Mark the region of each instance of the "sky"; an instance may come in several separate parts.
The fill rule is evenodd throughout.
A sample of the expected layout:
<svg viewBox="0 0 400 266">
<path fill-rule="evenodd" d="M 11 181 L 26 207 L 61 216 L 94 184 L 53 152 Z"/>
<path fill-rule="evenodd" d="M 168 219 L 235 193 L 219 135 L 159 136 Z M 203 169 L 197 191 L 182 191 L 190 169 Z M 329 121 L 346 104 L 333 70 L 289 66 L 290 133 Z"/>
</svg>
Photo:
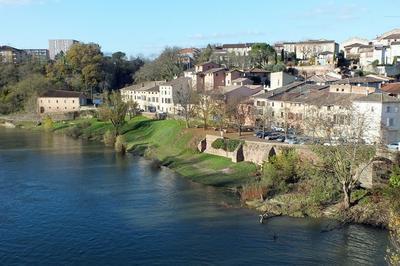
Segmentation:
<svg viewBox="0 0 400 266">
<path fill-rule="evenodd" d="M 310 39 L 334 39 L 339 43 L 354 36 L 371 39 L 389 30 L 400 27 L 400 0 L 301 0 L 284 0 L 278 1 L 256 0 L 248 1 L 230 0 L 124 0 L 0 0 L 0 45 L 9 45 L 19 48 L 48 48 L 48 39 L 74 39 L 84 42 L 97 42 L 105 53 L 121 51 L 130 56 L 141 56 L 153 57 L 167 46 L 192 47 L 204 47 L 209 43 L 214 44 L 231 43 L 292 41 Z"/>
</svg>

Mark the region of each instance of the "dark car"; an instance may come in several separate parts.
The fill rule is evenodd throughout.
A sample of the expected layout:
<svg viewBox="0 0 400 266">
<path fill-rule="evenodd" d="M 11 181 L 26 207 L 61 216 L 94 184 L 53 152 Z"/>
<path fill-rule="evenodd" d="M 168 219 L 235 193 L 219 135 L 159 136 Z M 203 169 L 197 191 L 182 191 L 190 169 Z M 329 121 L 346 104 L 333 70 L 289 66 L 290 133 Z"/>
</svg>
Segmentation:
<svg viewBox="0 0 400 266">
<path fill-rule="evenodd" d="M 277 139 L 282 135 L 278 133 L 272 133 L 266 136 L 265 137 L 266 140 L 275 140 Z"/>
<path fill-rule="evenodd" d="M 272 132 L 266 131 L 260 131 L 256 133 L 256 135 L 258 138 L 262 138 L 263 139 L 270 135 L 271 133 L 272 135 Z"/>
<path fill-rule="evenodd" d="M 286 138 L 284 135 L 279 135 L 281 136 L 278 136 L 278 138 L 274 139 L 279 142 L 284 142 Z"/>
</svg>

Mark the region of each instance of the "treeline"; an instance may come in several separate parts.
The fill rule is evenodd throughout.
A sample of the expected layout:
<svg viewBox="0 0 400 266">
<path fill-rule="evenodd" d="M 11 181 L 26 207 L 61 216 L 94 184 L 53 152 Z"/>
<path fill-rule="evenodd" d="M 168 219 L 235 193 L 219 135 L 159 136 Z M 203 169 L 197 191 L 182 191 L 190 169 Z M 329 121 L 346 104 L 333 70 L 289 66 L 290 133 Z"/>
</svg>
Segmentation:
<svg viewBox="0 0 400 266">
<path fill-rule="evenodd" d="M 25 111 L 29 112 L 34 111 L 36 99 L 37 95 L 48 89 L 57 89 L 79 91 L 90 94 L 107 90 L 109 91 L 116 90 L 133 83 L 135 74 L 144 64 L 144 60 L 140 58 L 132 58 L 128 59 L 124 53 L 120 52 L 113 53 L 110 57 L 103 54 L 99 45 L 90 43 L 86 44 L 81 43 L 73 45 L 66 54 L 60 53 L 55 60 L 45 63 L 38 61 L 31 60 L 18 64 L 0 64 L 0 114 L 6 114 L 21 111 Z"/>
</svg>

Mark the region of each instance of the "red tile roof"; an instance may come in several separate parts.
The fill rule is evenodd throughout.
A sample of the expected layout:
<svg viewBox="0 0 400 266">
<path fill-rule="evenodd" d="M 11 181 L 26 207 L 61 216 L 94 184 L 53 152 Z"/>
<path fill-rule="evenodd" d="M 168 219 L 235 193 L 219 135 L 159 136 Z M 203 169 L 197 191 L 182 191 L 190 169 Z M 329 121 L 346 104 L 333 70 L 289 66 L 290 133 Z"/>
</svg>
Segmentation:
<svg viewBox="0 0 400 266">
<path fill-rule="evenodd" d="M 387 93 L 396 94 L 400 94 L 400 82 L 396 82 L 398 83 L 391 83 L 383 84 L 381 88 L 381 90 L 387 92 Z"/>
</svg>

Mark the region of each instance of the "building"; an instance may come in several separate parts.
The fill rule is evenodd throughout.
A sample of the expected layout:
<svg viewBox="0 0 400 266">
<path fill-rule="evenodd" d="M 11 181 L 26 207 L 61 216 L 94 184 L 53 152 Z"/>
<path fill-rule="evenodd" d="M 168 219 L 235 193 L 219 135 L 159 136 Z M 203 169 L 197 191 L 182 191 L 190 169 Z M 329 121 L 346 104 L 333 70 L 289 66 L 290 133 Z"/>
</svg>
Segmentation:
<svg viewBox="0 0 400 266">
<path fill-rule="evenodd" d="M 248 56 L 254 43 L 240 43 L 236 44 L 224 44 L 218 48 L 229 53 L 233 53 L 238 56 Z"/>
<path fill-rule="evenodd" d="M 245 77 L 244 76 L 244 72 L 235 69 L 233 70 L 226 71 L 225 78 L 225 85 L 228 86 L 232 85 L 234 80 Z"/>
<path fill-rule="evenodd" d="M 307 40 L 307 41 L 300 41 L 300 42 L 282 42 L 282 43 L 278 43 L 274 45 L 276 51 L 279 54 L 283 51 L 285 55 L 285 58 L 289 58 L 290 57 L 290 55 L 295 55 L 297 60 L 303 61 L 303 63 L 308 63 L 311 62 L 312 60 L 315 60 L 314 64 L 321 63 L 325 64 L 325 65 L 332 65 L 336 63 L 334 61 L 335 56 L 338 54 L 339 51 L 339 45 L 335 41 L 332 40 Z M 320 58 L 320 60 L 315 60 L 317 57 L 322 56 L 322 58 Z"/>
<path fill-rule="evenodd" d="M 391 96 L 398 98 L 400 98 L 400 82 L 395 82 L 397 83 L 393 83 L 383 84 L 381 88 L 382 91 L 390 95 Z"/>
<path fill-rule="evenodd" d="M 200 50 L 196 48 L 185 48 L 178 51 L 178 56 L 180 63 L 182 63 L 185 67 L 185 69 L 191 69 L 194 65 L 195 57 L 196 59 L 200 52 Z"/>
<path fill-rule="evenodd" d="M 220 65 L 212 62 L 207 62 L 195 65 L 195 73 L 196 77 L 193 81 L 195 80 L 196 86 L 195 86 L 197 91 L 202 92 L 215 89 L 221 86 L 225 86 L 225 76 L 226 70 L 220 67 Z M 189 73 L 185 73 L 185 77 L 190 77 Z"/>
<path fill-rule="evenodd" d="M 24 51 L 27 55 L 29 57 L 34 60 L 36 60 L 44 63 L 48 61 L 50 57 L 49 56 L 49 50 L 45 49 L 24 49 Z"/>
<path fill-rule="evenodd" d="M 195 72 L 197 73 L 202 72 L 215 68 L 219 68 L 220 66 L 219 64 L 212 62 L 205 62 L 203 63 L 202 63 L 195 65 Z"/>
<path fill-rule="evenodd" d="M 123 102 L 133 101 L 138 104 L 138 109 L 142 110 L 146 112 L 155 112 L 160 111 L 160 86 L 166 82 L 164 81 L 148 81 L 150 82 L 145 82 L 126 87 L 121 89 L 120 91 Z"/>
<path fill-rule="evenodd" d="M 48 90 L 40 95 L 37 100 L 37 105 L 38 109 L 37 110 L 39 114 L 54 113 L 61 113 L 76 112 L 80 111 L 81 107 L 87 105 L 87 98 L 84 94 L 80 92 L 60 90 Z"/>
<path fill-rule="evenodd" d="M 296 77 L 285 72 L 281 71 L 282 72 L 276 72 L 270 73 L 270 83 L 269 90 L 274 90 L 283 86 L 285 86 L 297 80 L 297 78 Z"/>
<path fill-rule="evenodd" d="M 345 57 L 357 63 L 360 68 L 365 68 L 371 66 L 376 67 L 376 65 L 396 65 L 400 56 L 400 29 L 395 29 L 378 36 L 377 38 L 370 41 L 364 39 L 356 38 L 349 40 L 342 44 L 345 53 Z M 395 75 L 400 73 L 398 69 L 394 74 Z"/>
<path fill-rule="evenodd" d="M 254 84 L 268 84 L 269 82 L 270 76 L 270 72 L 263 69 L 257 68 L 253 68 L 245 72 L 245 77 L 249 78 L 249 79 L 253 80 Z"/>
<path fill-rule="evenodd" d="M 160 111 L 162 112 L 174 114 L 178 114 L 181 109 L 179 105 L 175 102 L 174 101 L 174 97 L 178 90 L 188 90 L 192 89 L 190 87 L 192 83 L 191 79 L 186 77 L 181 77 L 176 79 L 175 79 L 160 85 L 160 100 L 159 98 Z"/>
<path fill-rule="evenodd" d="M 350 85 L 354 87 L 373 87 L 376 89 L 380 89 L 381 85 L 386 82 L 379 78 L 364 76 L 366 77 L 355 77 L 338 80 L 332 83 L 332 84 L 339 85 Z"/>
<path fill-rule="evenodd" d="M 71 39 L 52 39 L 54 40 L 49 40 L 49 56 L 51 60 L 54 60 L 57 55 L 62 52 L 65 54 L 70 48 L 73 44 L 79 43 L 78 41 Z"/>
<path fill-rule="evenodd" d="M 230 83 L 233 85 L 239 86 L 238 85 L 242 86 L 249 85 L 253 85 L 253 81 L 247 78 L 238 78 L 234 80 Z"/>
<path fill-rule="evenodd" d="M 24 50 L 19 49 L 9 46 L 0 46 L 0 62 L 5 63 L 11 63 L 16 64 L 20 63 L 24 60 L 26 59 L 26 54 Z"/>
<path fill-rule="evenodd" d="M 292 87 L 255 95 L 253 98 L 255 107 L 257 108 L 258 121 L 259 125 L 265 123 L 265 116 L 268 115 L 269 126 L 277 126 L 285 129 L 292 128 L 297 132 L 307 136 L 318 137 L 326 139 L 335 140 L 342 138 L 352 139 L 356 129 L 362 129 L 362 139 L 367 143 L 374 143 L 381 142 L 388 143 L 399 140 L 400 134 L 400 118 L 399 114 L 400 106 L 400 100 L 385 93 L 376 92 L 373 87 L 365 87 L 362 89 L 357 86 L 352 87 L 361 89 L 349 89 L 341 90 L 337 85 L 326 86 L 307 84 L 301 84 Z"/>
<path fill-rule="evenodd" d="M 339 80 L 342 79 L 342 76 L 333 72 L 327 72 L 329 73 L 318 75 L 314 75 L 310 77 L 305 80 L 309 83 L 312 83 L 318 85 L 327 85 Z"/>
</svg>

